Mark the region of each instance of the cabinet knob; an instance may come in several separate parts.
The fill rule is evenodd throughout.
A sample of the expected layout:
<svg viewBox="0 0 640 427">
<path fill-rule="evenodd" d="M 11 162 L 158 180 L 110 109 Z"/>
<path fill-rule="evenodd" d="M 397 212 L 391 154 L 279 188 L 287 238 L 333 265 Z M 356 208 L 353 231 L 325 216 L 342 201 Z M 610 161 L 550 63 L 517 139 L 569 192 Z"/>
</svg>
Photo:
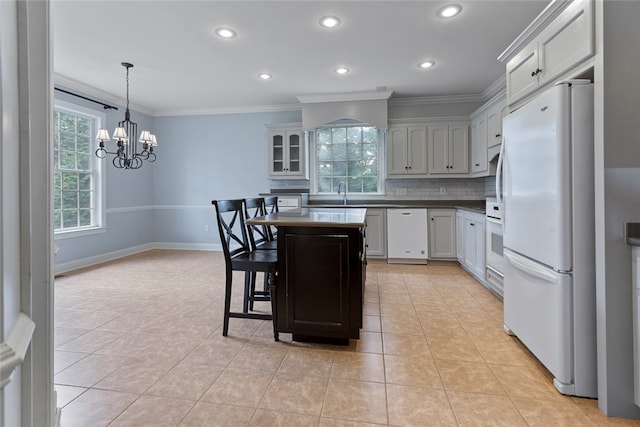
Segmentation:
<svg viewBox="0 0 640 427">
<path fill-rule="evenodd" d="M 534 77 L 542 72 L 542 70 L 538 68 L 530 74 L 532 75 L 530 76 Z"/>
<path fill-rule="evenodd" d="M 409 167 L 405 166 L 405 170 L 409 169 L 407 168 Z"/>
<path fill-rule="evenodd" d="M 409 166 L 408 169 L 411 169 L 413 167 Z"/>
<path fill-rule="evenodd" d="M 481 165 L 478 163 L 475 164 L 476 168 L 477 167 Z"/>
<path fill-rule="evenodd" d="M 501 134 L 499 133 L 495 135 L 496 138 L 501 137 Z"/>
<path fill-rule="evenodd" d="M 471 226 L 475 226 L 475 224 L 473 223 L 468 224 Z"/>
</svg>

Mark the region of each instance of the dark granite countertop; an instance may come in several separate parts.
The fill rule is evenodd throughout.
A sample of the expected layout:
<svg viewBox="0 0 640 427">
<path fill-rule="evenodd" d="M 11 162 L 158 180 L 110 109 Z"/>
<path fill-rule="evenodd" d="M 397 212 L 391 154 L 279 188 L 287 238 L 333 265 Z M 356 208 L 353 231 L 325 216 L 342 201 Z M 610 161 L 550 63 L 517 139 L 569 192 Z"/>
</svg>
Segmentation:
<svg viewBox="0 0 640 427">
<path fill-rule="evenodd" d="M 315 227 L 334 227 L 357 228 L 363 227 L 365 224 L 366 209 L 334 208 L 317 208 L 300 208 L 278 212 L 264 216 L 247 220 L 247 224 L 286 226 Z"/>
<path fill-rule="evenodd" d="M 377 208 L 383 209 L 394 208 L 450 208 L 454 209 L 459 208 L 481 212 L 485 211 L 485 200 L 379 200 L 348 200 L 346 206 L 339 201 L 325 200 L 310 200 L 305 207 L 340 208 L 368 208 L 372 209 Z"/>
</svg>

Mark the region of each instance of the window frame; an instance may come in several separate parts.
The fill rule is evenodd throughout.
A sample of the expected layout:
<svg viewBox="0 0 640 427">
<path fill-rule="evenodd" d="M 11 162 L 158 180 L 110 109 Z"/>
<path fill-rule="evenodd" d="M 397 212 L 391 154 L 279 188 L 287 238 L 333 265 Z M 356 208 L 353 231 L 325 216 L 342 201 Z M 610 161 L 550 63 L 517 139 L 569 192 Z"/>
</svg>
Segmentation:
<svg viewBox="0 0 640 427">
<path fill-rule="evenodd" d="M 106 180 L 104 174 L 103 162 L 92 152 L 90 157 L 93 174 L 94 196 L 94 225 L 90 226 L 56 230 L 54 225 L 54 238 L 59 239 L 72 238 L 101 233 L 106 232 Z M 70 102 L 54 99 L 54 113 L 57 111 L 87 118 L 93 121 L 93 128 L 91 132 L 91 148 L 95 147 L 95 140 L 94 136 L 106 121 L 106 114 L 99 111 Z M 57 171 L 55 163 L 52 167 L 53 175 Z M 52 205 L 52 216 L 55 209 Z M 52 136 L 56 132 L 52 128 Z M 54 121 L 52 117 L 52 126 L 54 126 Z M 53 139 L 51 144 L 54 145 Z M 52 153 L 56 150 L 52 149 Z"/>
<path fill-rule="evenodd" d="M 308 132 L 308 138 L 310 149 L 309 160 L 310 158 L 310 194 L 318 199 L 327 198 L 334 198 L 338 195 L 337 191 L 330 193 L 325 192 L 319 193 L 317 188 L 318 182 L 318 172 L 316 151 L 317 143 L 317 130 L 323 128 L 338 128 L 361 127 L 375 127 L 377 134 L 377 158 L 378 168 L 377 185 L 378 191 L 374 193 L 347 192 L 350 199 L 367 199 L 385 195 L 384 189 L 385 163 L 386 129 L 379 128 L 360 121 L 341 121 L 337 123 L 327 124 Z"/>
</svg>

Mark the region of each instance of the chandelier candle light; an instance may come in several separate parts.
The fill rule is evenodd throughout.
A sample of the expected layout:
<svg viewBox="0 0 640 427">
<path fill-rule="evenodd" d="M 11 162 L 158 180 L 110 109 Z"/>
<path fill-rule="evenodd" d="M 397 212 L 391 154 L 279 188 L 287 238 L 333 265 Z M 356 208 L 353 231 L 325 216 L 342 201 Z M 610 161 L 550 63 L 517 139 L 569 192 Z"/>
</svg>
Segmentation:
<svg viewBox="0 0 640 427">
<path fill-rule="evenodd" d="M 139 140 L 137 136 L 137 124 L 130 120 L 129 99 L 129 70 L 134 65 L 125 61 L 120 64 L 126 68 L 126 103 L 125 120 L 119 122 L 113 133 L 113 138 L 117 144 L 117 152 L 110 152 L 105 149 L 105 142 L 110 141 L 109 132 L 104 128 L 99 129 L 96 139 L 99 141 L 99 147 L 95 153 L 98 158 L 105 158 L 107 154 L 114 155 L 112 163 L 116 168 L 127 169 L 138 169 L 143 165 L 143 161 L 153 162 L 157 159 L 153 150 L 157 143 L 156 136 L 147 130 L 142 130 Z M 142 143 L 142 151 L 138 153 L 138 142 Z"/>
</svg>

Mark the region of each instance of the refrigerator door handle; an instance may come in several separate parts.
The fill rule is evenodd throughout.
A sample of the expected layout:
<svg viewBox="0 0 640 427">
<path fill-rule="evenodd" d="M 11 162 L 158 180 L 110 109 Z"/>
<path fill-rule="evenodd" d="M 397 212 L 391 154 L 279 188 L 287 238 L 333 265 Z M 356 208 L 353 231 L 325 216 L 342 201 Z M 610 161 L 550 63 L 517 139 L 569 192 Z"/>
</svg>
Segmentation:
<svg viewBox="0 0 640 427">
<path fill-rule="evenodd" d="M 549 273 L 545 268 L 538 265 L 534 263 L 520 258 L 505 250 L 503 254 L 509 263 L 519 270 L 529 275 L 537 278 L 549 283 L 553 284 L 557 284 L 558 282 L 557 278 L 552 274 Z"/>
<path fill-rule="evenodd" d="M 496 174 L 496 195 L 497 201 L 504 216 L 504 210 L 502 192 L 503 188 L 502 187 L 503 161 L 505 146 L 505 139 L 503 134 L 502 138 L 499 156 L 498 159 Z"/>
</svg>

